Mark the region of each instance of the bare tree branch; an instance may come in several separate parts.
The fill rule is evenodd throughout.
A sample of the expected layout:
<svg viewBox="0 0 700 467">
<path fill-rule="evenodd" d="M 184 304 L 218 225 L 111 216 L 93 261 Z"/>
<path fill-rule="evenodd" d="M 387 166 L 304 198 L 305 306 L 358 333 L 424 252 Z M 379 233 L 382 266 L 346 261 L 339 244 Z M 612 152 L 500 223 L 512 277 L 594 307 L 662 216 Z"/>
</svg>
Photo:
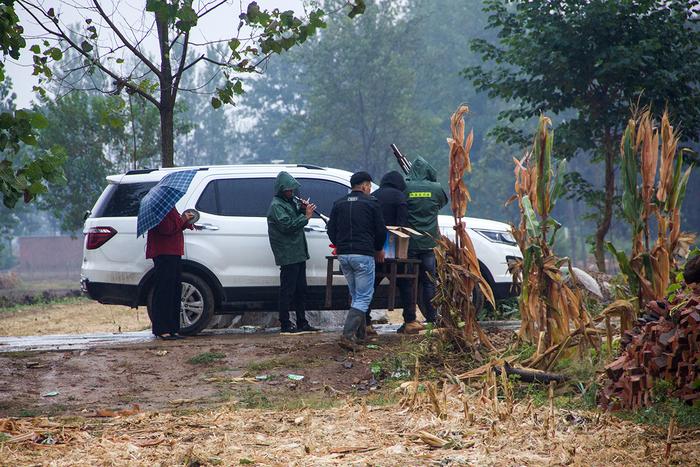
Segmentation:
<svg viewBox="0 0 700 467">
<path fill-rule="evenodd" d="M 52 18 L 44 11 L 39 7 L 23 0 L 18 0 L 18 4 L 36 21 L 38 25 L 50 35 L 65 41 L 75 50 L 83 56 L 92 64 L 114 79 L 117 85 L 128 88 L 140 95 L 160 109 L 160 102 L 152 96 L 130 82 L 126 79 L 121 77 L 88 54 L 65 33 L 58 24 L 54 22 Z M 44 23 L 30 8 L 38 10 L 50 21 L 55 24 L 58 31 L 55 31 L 47 27 Z"/>
<path fill-rule="evenodd" d="M 131 44 L 104 11 L 97 0 L 93 0 L 93 3 L 97 9 L 100 15 L 107 23 L 111 29 L 119 38 L 125 46 L 145 64 L 160 78 L 160 70 L 132 44 Z"/>
<path fill-rule="evenodd" d="M 173 76 L 174 79 L 172 91 L 172 96 L 173 102 L 176 98 L 176 97 L 181 79 L 183 74 L 186 70 L 185 65 L 189 42 L 189 31 L 184 34 L 183 43 L 179 66 L 177 71 Z"/>
</svg>

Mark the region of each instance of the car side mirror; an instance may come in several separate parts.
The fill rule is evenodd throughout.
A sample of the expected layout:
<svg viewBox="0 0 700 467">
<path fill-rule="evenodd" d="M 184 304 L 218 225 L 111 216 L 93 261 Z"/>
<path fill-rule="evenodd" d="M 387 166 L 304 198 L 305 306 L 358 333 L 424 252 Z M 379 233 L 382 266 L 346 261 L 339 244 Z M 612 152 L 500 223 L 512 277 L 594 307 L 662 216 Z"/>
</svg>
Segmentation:
<svg viewBox="0 0 700 467">
<path fill-rule="evenodd" d="M 83 217 L 83 221 L 87 220 L 91 214 L 91 210 L 86 210 L 84 213 Z"/>
</svg>

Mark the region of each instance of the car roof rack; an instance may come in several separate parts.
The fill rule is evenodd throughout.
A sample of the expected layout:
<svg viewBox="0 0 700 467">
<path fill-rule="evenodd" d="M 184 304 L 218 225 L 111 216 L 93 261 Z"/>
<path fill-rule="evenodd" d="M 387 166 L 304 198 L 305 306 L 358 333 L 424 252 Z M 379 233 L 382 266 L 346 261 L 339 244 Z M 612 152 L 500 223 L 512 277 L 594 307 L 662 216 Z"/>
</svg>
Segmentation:
<svg viewBox="0 0 700 467">
<path fill-rule="evenodd" d="M 134 169 L 134 170 L 127 171 L 125 175 L 130 175 L 145 174 L 150 173 L 159 169 Z"/>
<path fill-rule="evenodd" d="M 300 168 L 314 169 L 317 170 L 326 170 L 322 167 L 310 164 L 297 164 L 296 166 Z"/>
<path fill-rule="evenodd" d="M 151 173 L 155 171 L 162 170 L 158 168 L 151 168 L 149 169 L 137 169 L 131 170 L 125 173 L 125 175 L 133 175 L 146 174 Z M 197 169 L 193 168 L 190 170 L 204 171 L 208 171 L 210 167 L 198 167 L 196 168 Z"/>
</svg>

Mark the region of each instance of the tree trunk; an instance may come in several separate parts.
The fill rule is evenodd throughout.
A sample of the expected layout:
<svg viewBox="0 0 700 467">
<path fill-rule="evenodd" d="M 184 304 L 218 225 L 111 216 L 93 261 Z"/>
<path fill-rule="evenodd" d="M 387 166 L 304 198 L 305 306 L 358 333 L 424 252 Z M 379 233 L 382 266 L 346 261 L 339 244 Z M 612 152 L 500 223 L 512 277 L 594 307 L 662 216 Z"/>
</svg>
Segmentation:
<svg viewBox="0 0 700 467">
<path fill-rule="evenodd" d="M 606 131 L 603 143 L 605 159 L 605 192 L 603 214 L 602 218 L 599 220 L 595 234 L 595 256 L 597 268 L 601 272 L 606 272 L 605 257 L 605 237 L 609 230 L 611 223 L 613 207 L 615 187 L 614 159 L 615 153 L 615 147 L 613 143 L 613 138 L 609 131 Z"/>
<path fill-rule="evenodd" d="M 155 16 L 158 36 L 161 63 L 160 90 L 160 105 L 159 109 L 160 113 L 161 139 L 161 163 L 162 167 L 174 167 L 174 107 L 175 101 L 173 91 L 173 79 L 170 61 L 170 48 L 168 33 L 168 18 L 157 12 Z"/>
<path fill-rule="evenodd" d="M 162 167 L 174 167 L 174 110 L 172 105 L 165 105 L 161 92 L 161 106 L 160 113 L 161 135 L 161 159 Z"/>
</svg>

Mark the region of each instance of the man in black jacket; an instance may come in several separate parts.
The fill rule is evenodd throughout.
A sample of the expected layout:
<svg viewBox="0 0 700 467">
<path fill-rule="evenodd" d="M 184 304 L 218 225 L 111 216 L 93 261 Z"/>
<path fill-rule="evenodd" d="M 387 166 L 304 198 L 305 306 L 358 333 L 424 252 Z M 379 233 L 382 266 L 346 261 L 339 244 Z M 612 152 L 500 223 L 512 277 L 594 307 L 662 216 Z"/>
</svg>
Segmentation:
<svg viewBox="0 0 700 467">
<path fill-rule="evenodd" d="M 375 260 L 383 262 L 383 247 L 386 235 L 386 229 L 380 205 L 371 195 L 371 176 L 366 172 L 357 172 L 350 179 L 352 191 L 334 203 L 327 226 L 328 235 L 336 249 L 341 269 L 346 279 L 352 299 L 351 307 L 348 313 L 339 345 L 348 350 L 359 350 L 356 341 L 365 339 L 365 314 L 373 297 L 375 274 Z"/>
<path fill-rule="evenodd" d="M 384 175 L 381 180 L 379 189 L 372 193 L 381 206 L 384 220 L 387 226 L 408 226 L 408 205 L 405 190 L 406 184 L 402 175 L 396 171 L 391 171 Z M 415 304 L 410 280 L 405 279 L 397 279 L 397 284 L 403 306 L 403 316 L 404 322 L 397 332 L 409 334 L 416 334 L 425 327 L 416 321 Z M 366 318 L 368 335 L 376 335 L 376 331 L 371 327 L 371 309 L 368 309 Z M 375 280 L 375 289 L 379 284 L 380 280 Z"/>
</svg>

